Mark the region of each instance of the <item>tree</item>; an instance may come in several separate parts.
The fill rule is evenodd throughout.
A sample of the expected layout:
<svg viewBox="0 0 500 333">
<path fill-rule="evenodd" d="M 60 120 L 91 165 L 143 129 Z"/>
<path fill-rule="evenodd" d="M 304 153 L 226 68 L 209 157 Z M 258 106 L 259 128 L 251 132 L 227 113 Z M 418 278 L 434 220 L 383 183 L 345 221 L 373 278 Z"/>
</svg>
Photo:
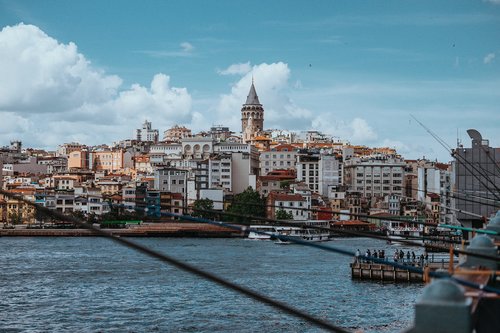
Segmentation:
<svg viewBox="0 0 500 333">
<path fill-rule="evenodd" d="M 120 205 L 110 204 L 110 211 L 106 213 L 101 215 L 101 220 L 104 221 L 111 221 L 122 220 L 120 221 L 129 220 L 138 220 L 143 218 L 144 214 L 144 212 L 136 210 L 134 211 L 129 211 L 124 209 L 122 205 Z"/>
<path fill-rule="evenodd" d="M 279 208 L 276 212 L 276 219 L 283 220 L 293 220 L 293 214 L 292 212 L 288 212 L 283 209 L 284 208 Z"/>
<path fill-rule="evenodd" d="M 21 213 L 14 211 L 10 213 L 9 216 L 10 223 L 14 225 L 17 224 L 22 224 L 22 219 L 23 221 L 22 215 Z"/>
<path fill-rule="evenodd" d="M 207 219 L 214 219 L 216 215 L 215 213 L 203 211 L 206 210 L 213 210 L 214 208 L 213 201 L 207 198 L 204 199 L 200 199 L 195 201 L 193 205 L 193 211 L 192 216 Z"/>
<path fill-rule="evenodd" d="M 281 189 L 285 189 L 289 190 L 290 188 L 290 184 L 293 182 L 290 180 L 282 180 L 284 181 L 280 181 L 280 187 Z"/>
<path fill-rule="evenodd" d="M 245 191 L 234 196 L 233 201 L 228 209 L 228 212 L 237 214 L 248 215 L 259 217 L 266 217 L 266 202 L 265 197 L 261 196 L 258 192 L 252 189 L 252 187 L 248 187 Z M 253 219 L 249 217 L 248 218 L 236 217 L 230 217 L 230 219 L 234 221 L 240 221 L 249 222 Z"/>
</svg>

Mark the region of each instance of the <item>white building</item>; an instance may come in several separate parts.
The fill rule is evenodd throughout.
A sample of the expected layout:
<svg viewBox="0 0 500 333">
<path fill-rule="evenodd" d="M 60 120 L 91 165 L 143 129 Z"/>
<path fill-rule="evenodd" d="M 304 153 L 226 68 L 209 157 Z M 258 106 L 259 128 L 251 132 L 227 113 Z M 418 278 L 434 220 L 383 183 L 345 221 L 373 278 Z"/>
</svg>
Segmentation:
<svg viewBox="0 0 500 333">
<path fill-rule="evenodd" d="M 342 184 L 342 166 L 341 159 L 334 155 L 317 153 L 319 154 L 297 154 L 296 160 L 297 180 L 307 184 L 311 190 L 321 195 L 326 197 L 337 187 Z"/>
<path fill-rule="evenodd" d="M 431 167 L 430 166 L 422 167 L 418 167 L 417 172 L 418 186 L 417 197 L 418 201 L 425 202 L 429 199 L 425 197 L 431 194 L 435 194 L 439 195 L 440 201 L 440 223 L 452 223 L 454 219 L 452 203 L 453 200 L 451 192 L 453 179 L 451 168 L 448 164 L 436 163 Z M 427 204 L 427 209 L 431 208 L 429 204 Z"/>
<path fill-rule="evenodd" d="M 358 157 L 354 157 L 344 163 L 345 183 L 349 188 L 350 191 L 359 192 L 364 197 L 384 197 L 390 194 L 397 194 L 403 197 L 403 184 L 405 163 L 401 158 L 384 155 L 374 155 L 376 156 Z"/>
<path fill-rule="evenodd" d="M 207 159 L 213 152 L 214 140 L 210 137 L 202 137 L 198 136 L 196 137 L 185 138 L 181 140 L 182 148 L 183 159 Z"/>
<path fill-rule="evenodd" d="M 141 129 L 137 129 L 136 132 L 136 140 L 139 141 L 143 141 L 154 142 L 154 143 L 158 142 L 159 133 L 157 129 L 152 129 L 152 124 L 146 120 L 143 125 Z"/>
<path fill-rule="evenodd" d="M 310 219 L 310 205 L 307 201 L 302 195 L 298 194 L 290 194 L 274 192 L 271 192 L 268 198 L 268 203 L 271 210 L 270 215 L 272 219 L 276 218 L 276 211 L 281 209 L 293 216 L 293 220 L 301 221 Z"/>
<path fill-rule="evenodd" d="M 209 184 L 210 188 L 221 188 L 229 192 L 232 192 L 232 161 L 231 154 L 221 154 L 209 160 L 209 168 L 208 173 Z"/>
</svg>

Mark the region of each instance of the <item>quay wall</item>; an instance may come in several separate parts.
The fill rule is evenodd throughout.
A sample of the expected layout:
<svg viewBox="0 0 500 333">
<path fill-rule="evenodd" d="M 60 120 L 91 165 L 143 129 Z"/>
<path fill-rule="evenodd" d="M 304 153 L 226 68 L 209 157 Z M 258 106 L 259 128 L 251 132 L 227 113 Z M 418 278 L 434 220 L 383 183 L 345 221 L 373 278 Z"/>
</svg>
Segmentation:
<svg viewBox="0 0 500 333">
<path fill-rule="evenodd" d="M 156 223 L 121 229 L 103 229 L 117 236 L 138 237 L 242 237 L 243 235 L 233 230 L 217 226 L 200 223 Z M 0 229 L 0 237 L 66 237 L 79 237 L 100 236 L 95 231 L 87 229 Z"/>
</svg>

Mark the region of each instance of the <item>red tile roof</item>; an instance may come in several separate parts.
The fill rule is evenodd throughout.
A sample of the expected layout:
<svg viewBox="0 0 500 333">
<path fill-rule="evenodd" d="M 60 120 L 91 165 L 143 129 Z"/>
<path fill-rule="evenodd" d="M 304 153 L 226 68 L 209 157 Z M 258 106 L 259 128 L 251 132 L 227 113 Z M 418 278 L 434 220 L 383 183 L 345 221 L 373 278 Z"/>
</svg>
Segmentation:
<svg viewBox="0 0 500 333">
<path fill-rule="evenodd" d="M 293 194 L 279 193 L 273 192 L 269 195 L 271 198 L 271 200 L 278 201 L 306 201 L 306 199 L 299 194 Z"/>
</svg>

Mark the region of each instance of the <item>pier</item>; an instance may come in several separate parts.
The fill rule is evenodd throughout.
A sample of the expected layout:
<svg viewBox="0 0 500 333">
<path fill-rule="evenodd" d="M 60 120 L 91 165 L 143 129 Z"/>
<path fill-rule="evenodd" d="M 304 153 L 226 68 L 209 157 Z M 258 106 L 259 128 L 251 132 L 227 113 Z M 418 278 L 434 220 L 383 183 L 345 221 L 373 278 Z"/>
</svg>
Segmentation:
<svg viewBox="0 0 500 333">
<path fill-rule="evenodd" d="M 350 264 L 351 270 L 351 278 L 354 279 L 366 280 L 381 281 L 404 282 L 416 282 L 418 283 L 427 282 L 424 274 L 415 272 L 411 272 L 407 269 L 397 268 L 390 265 L 375 263 L 354 262 Z M 424 269 L 429 269 L 430 271 L 434 271 L 440 268 L 446 268 L 445 263 L 437 263 L 430 263 L 424 266 Z"/>
</svg>

